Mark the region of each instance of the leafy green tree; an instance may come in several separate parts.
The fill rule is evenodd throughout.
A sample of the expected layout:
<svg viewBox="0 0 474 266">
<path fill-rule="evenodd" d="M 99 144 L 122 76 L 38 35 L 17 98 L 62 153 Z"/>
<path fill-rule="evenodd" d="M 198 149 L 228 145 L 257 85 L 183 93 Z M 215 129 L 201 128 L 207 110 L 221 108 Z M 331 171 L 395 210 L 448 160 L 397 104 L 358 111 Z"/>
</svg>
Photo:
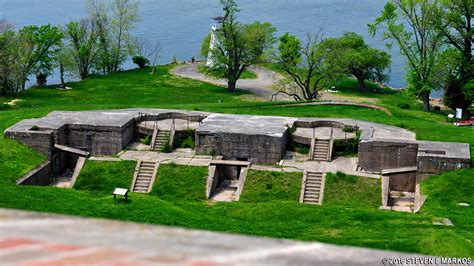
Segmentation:
<svg viewBox="0 0 474 266">
<path fill-rule="evenodd" d="M 211 38 L 211 34 L 209 32 L 204 38 L 201 45 L 201 56 L 205 58 L 209 55 L 209 51 Z"/>
<path fill-rule="evenodd" d="M 83 19 L 79 21 L 74 21 L 67 23 L 64 30 L 67 41 L 68 50 L 71 55 L 72 56 L 81 79 L 85 79 L 89 74 L 99 52 L 97 28 L 93 19 Z"/>
<path fill-rule="evenodd" d="M 112 55 L 111 60 L 112 71 L 120 71 L 120 67 L 127 58 L 132 54 L 134 41 L 131 35 L 131 30 L 134 29 L 135 25 L 139 20 L 138 11 L 139 2 L 131 0 L 113 0 L 110 7 L 112 11 L 110 28 L 112 43 L 113 41 L 111 52 Z"/>
<path fill-rule="evenodd" d="M 26 26 L 18 31 L 13 38 L 13 45 L 10 50 L 12 60 L 11 77 L 12 77 L 9 83 L 14 94 L 26 88 L 26 83 L 30 75 L 36 74 L 41 71 L 48 72 L 52 71 L 54 59 L 55 47 L 60 44 L 63 37 L 61 30 L 57 27 L 49 25 L 41 26 Z"/>
<path fill-rule="evenodd" d="M 467 109 L 471 104 L 474 98 L 474 65 L 472 52 L 473 48 L 474 32 L 472 27 L 472 23 L 474 8 L 474 0 L 441 0 L 441 10 L 438 22 L 438 29 L 445 39 L 453 48 L 457 50 L 460 56 L 456 56 L 457 62 L 453 68 L 446 83 L 444 101 L 446 105 L 452 108 L 460 108 Z"/>
<path fill-rule="evenodd" d="M 318 35 L 314 36 L 308 35 L 308 40 L 303 46 L 301 42 L 296 36 L 286 33 L 279 38 L 277 58 L 277 66 L 283 71 L 287 73 L 290 78 L 279 85 L 279 91 L 276 93 L 282 93 L 294 98 L 296 101 L 307 100 L 315 100 L 319 98 L 321 92 L 327 85 L 327 83 L 337 78 L 337 72 L 328 57 L 321 45 L 321 39 Z"/>
<path fill-rule="evenodd" d="M 9 22 L 5 19 L 0 19 L 0 96 L 7 96 L 10 89 L 9 82 L 10 73 L 12 64 L 14 61 L 13 56 L 11 52 L 12 47 L 14 46 L 15 38 L 14 26 Z"/>
<path fill-rule="evenodd" d="M 393 41 L 398 44 L 401 52 L 407 59 L 407 70 L 408 91 L 420 98 L 423 102 L 424 111 L 430 111 L 430 91 L 435 88 L 440 87 L 439 70 L 443 64 L 440 59 L 443 43 L 437 27 L 436 22 L 439 12 L 437 5 L 437 0 L 392 0 L 386 4 L 382 13 L 373 24 L 369 24 L 369 31 L 375 36 L 377 29 L 383 29 L 383 36 L 385 40 L 390 40 L 389 47 Z"/>
<path fill-rule="evenodd" d="M 99 51 L 95 65 L 97 69 L 102 70 L 102 74 L 113 72 L 113 68 L 111 56 L 112 44 L 110 31 L 111 29 L 110 22 L 110 18 L 108 14 L 108 6 L 104 0 L 86 0 L 86 7 L 90 17 L 95 22 L 97 29 L 98 38 L 99 46 Z"/>
<path fill-rule="evenodd" d="M 384 73 L 391 64 L 391 58 L 389 54 L 383 51 L 371 47 L 366 44 L 362 36 L 352 32 L 349 32 L 338 38 L 328 38 L 323 41 L 321 45 L 326 52 L 331 54 L 332 59 L 331 63 L 345 75 L 352 75 L 358 80 L 358 86 L 360 91 L 366 91 L 365 80 L 377 81 L 381 82 L 387 80 L 387 75 Z"/>
<path fill-rule="evenodd" d="M 216 44 L 212 53 L 212 59 L 215 63 L 213 67 L 222 72 L 228 83 L 228 91 L 234 92 L 236 88 L 236 81 L 240 78 L 242 73 L 250 66 L 260 61 L 264 51 L 273 45 L 274 39 L 273 34 L 276 30 L 268 23 L 260 23 L 256 22 L 251 24 L 245 24 L 241 23 L 236 20 L 236 15 L 240 10 L 234 0 L 220 0 L 224 11 L 224 18 L 221 27 L 216 33 Z M 256 34 L 263 34 L 263 35 L 256 38 Z"/>
</svg>

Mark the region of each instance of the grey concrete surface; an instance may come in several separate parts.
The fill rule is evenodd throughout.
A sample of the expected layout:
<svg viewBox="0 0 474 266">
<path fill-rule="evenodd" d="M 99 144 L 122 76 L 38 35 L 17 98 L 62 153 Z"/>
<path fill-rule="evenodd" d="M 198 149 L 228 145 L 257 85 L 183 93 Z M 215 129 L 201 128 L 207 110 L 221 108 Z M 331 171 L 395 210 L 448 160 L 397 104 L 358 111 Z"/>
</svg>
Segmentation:
<svg viewBox="0 0 474 266">
<path fill-rule="evenodd" d="M 303 242 L 194 230 L 97 219 L 83 218 L 12 210 L 0 209 L 0 261 L 2 265 L 199 265 L 381 265 L 382 259 L 389 257 L 413 257 L 417 255 L 363 248 L 339 246 L 314 242 Z"/>
</svg>

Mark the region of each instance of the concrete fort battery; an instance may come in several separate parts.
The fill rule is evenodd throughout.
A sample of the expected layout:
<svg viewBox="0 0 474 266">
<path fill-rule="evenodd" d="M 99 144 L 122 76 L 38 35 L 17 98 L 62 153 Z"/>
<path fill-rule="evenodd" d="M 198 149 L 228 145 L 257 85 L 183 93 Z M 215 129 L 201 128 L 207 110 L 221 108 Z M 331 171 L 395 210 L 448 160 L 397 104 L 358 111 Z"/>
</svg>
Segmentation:
<svg viewBox="0 0 474 266">
<path fill-rule="evenodd" d="M 440 173 L 444 171 L 470 167 L 470 144 L 422 141 L 417 141 L 415 133 L 402 128 L 375 123 L 348 119 L 301 118 L 222 114 L 177 110 L 149 109 L 137 108 L 132 109 L 97 111 L 55 111 L 42 118 L 22 120 L 4 131 L 5 135 L 26 145 L 46 156 L 47 162 L 30 174 L 28 180 L 21 180 L 25 183 L 46 184 L 50 181 L 41 180 L 43 176 L 49 180 L 51 173 L 55 177 L 78 168 L 76 162 L 83 162 L 88 155 L 113 155 L 122 151 L 141 136 L 152 136 L 150 147 L 145 147 L 145 152 L 166 152 L 158 146 L 168 142 L 172 152 L 174 140 L 194 137 L 195 154 L 220 156 L 223 160 L 246 161 L 253 164 L 274 164 L 282 160 L 291 160 L 294 153 L 286 153 L 296 145 L 305 145 L 309 153 L 306 163 L 318 167 L 320 163 L 331 164 L 332 160 L 334 143 L 348 143 L 358 151 L 358 162 L 354 162 L 354 171 L 378 174 L 383 170 L 410 167 L 417 167 L 417 174 L 428 175 Z"/>
<path fill-rule="evenodd" d="M 237 115 L 232 115 L 212 114 L 203 120 L 201 125 L 196 131 L 196 154 L 217 154 L 228 160 L 241 160 L 248 161 L 259 164 L 273 164 L 278 162 L 284 157 L 287 147 L 291 127 L 297 119 L 285 117 L 272 117 Z"/>
</svg>

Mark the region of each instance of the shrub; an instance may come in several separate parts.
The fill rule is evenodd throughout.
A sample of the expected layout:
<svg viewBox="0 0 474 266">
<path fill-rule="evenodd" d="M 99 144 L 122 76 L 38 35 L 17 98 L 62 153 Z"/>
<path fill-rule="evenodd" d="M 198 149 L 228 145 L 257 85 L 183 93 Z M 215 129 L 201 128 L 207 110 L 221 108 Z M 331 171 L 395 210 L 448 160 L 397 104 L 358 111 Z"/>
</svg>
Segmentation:
<svg viewBox="0 0 474 266">
<path fill-rule="evenodd" d="M 345 132 L 350 133 L 354 132 L 354 129 L 350 127 L 344 127 L 342 131 Z"/>
<path fill-rule="evenodd" d="M 189 137 L 184 140 L 183 141 L 180 146 L 182 148 L 189 148 L 194 149 L 195 145 L 195 141 L 190 137 Z"/>
<path fill-rule="evenodd" d="M 5 110 L 10 109 L 10 105 L 9 105 L 5 103 L 0 103 L 0 110 Z"/>
<path fill-rule="evenodd" d="M 176 56 L 173 56 L 171 60 L 171 64 L 177 64 L 178 63 L 177 58 Z"/>
<path fill-rule="evenodd" d="M 407 103 L 400 103 L 396 105 L 398 106 L 398 107 L 402 109 L 410 109 L 410 105 Z"/>
<path fill-rule="evenodd" d="M 43 87 L 46 86 L 47 82 L 47 75 L 43 73 L 38 73 L 36 76 L 37 84 L 39 87 Z"/>
<path fill-rule="evenodd" d="M 35 131 L 39 131 L 39 127 L 36 125 L 32 126 L 33 127 L 29 130 Z"/>
<path fill-rule="evenodd" d="M 140 138 L 140 142 L 146 145 L 150 145 L 151 143 L 151 138 L 148 134 L 145 138 L 141 139 Z"/>
<path fill-rule="evenodd" d="M 149 60 L 146 58 L 142 56 L 134 56 L 132 59 L 134 64 L 138 65 L 139 68 L 142 69 L 148 64 L 149 64 Z"/>
</svg>

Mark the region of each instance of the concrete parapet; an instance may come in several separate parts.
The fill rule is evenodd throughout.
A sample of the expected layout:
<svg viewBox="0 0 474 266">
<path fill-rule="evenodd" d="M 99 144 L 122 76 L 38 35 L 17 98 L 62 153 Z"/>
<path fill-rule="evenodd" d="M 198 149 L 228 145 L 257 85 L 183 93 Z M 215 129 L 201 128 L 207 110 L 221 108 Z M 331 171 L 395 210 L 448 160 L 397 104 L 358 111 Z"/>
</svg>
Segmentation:
<svg viewBox="0 0 474 266">
<path fill-rule="evenodd" d="M 363 171 L 379 172 L 385 169 L 389 169 L 405 167 L 412 167 L 417 165 L 418 144 L 414 141 L 378 140 L 362 140 L 359 144 L 359 165 Z"/>
<path fill-rule="evenodd" d="M 48 186 L 53 182 L 52 171 L 52 165 L 51 161 L 46 161 L 31 171 L 23 177 L 16 182 L 17 185 L 23 185 L 44 186 Z"/>
</svg>

